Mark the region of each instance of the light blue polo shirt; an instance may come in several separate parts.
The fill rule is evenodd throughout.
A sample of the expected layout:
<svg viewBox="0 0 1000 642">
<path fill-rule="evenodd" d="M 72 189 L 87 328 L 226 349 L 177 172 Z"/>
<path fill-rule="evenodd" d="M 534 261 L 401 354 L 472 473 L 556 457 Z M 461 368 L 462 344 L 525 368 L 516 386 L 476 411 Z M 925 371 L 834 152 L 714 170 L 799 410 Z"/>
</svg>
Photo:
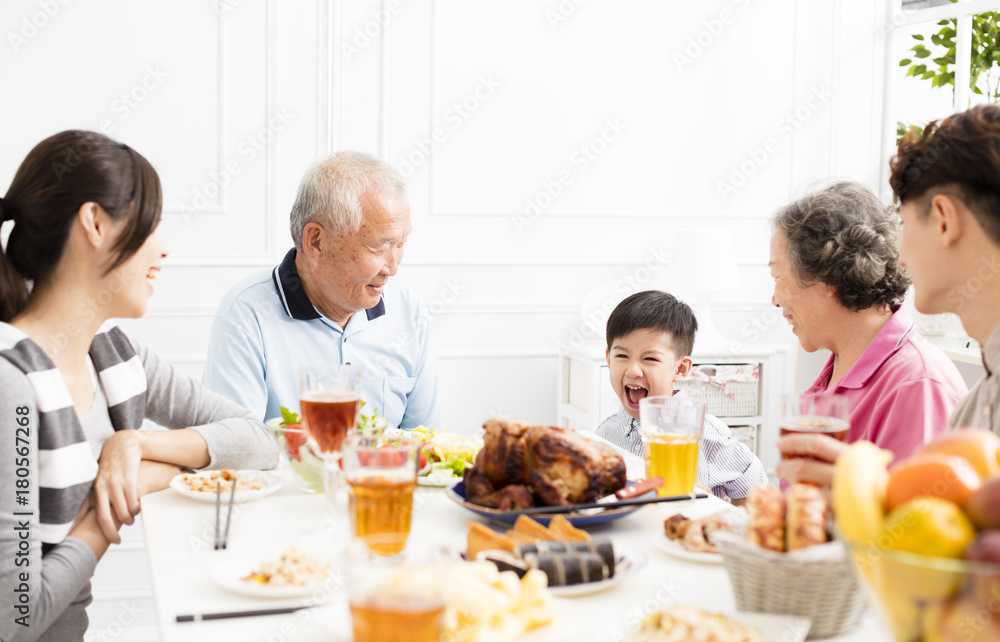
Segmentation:
<svg viewBox="0 0 1000 642">
<path fill-rule="evenodd" d="M 367 403 L 363 412 L 368 415 L 374 407 L 393 426 L 412 428 L 422 424 L 437 428 L 441 419 L 437 392 L 438 372 L 430 341 L 428 313 L 415 289 L 390 278 L 376 307 L 353 314 L 344 330 L 318 312 L 306 296 L 295 264 L 296 250 L 292 248 L 277 268 L 245 278 L 234 286 L 223 299 L 213 321 L 203 382 L 207 387 L 243 405 L 263 420 L 279 416 L 281 405 L 298 413 L 299 373 L 303 366 L 321 367 L 349 363 L 363 368 L 362 399 Z"/>
</svg>

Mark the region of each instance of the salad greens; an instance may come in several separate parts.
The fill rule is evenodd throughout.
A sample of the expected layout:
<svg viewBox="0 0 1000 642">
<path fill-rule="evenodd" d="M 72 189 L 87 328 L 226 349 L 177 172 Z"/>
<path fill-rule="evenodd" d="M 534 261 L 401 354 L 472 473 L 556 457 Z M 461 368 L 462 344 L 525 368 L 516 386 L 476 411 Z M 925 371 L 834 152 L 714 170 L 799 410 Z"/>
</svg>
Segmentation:
<svg viewBox="0 0 1000 642">
<path fill-rule="evenodd" d="M 376 407 L 370 415 L 359 414 L 356 426 L 356 431 L 361 432 L 370 431 L 375 429 L 378 416 Z M 361 400 L 361 408 L 363 409 L 367 402 Z"/>
<path fill-rule="evenodd" d="M 290 410 L 284 407 L 280 407 L 280 411 L 281 415 L 283 421 L 286 426 L 290 425 L 299 424 L 300 420 L 299 415 L 290 411 Z"/>
</svg>

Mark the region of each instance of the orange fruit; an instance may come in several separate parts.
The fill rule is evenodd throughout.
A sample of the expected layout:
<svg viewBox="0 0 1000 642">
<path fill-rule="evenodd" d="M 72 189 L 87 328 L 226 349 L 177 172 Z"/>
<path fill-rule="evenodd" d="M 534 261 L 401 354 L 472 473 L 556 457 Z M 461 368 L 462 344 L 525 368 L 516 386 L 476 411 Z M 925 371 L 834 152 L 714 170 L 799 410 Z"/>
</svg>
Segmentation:
<svg viewBox="0 0 1000 642">
<path fill-rule="evenodd" d="M 939 453 L 919 453 L 890 467 L 886 490 L 886 506 L 889 511 L 917 497 L 938 497 L 954 503 L 964 510 L 971 496 L 982 484 L 981 478 L 969 462 L 961 457 Z"/>
<path fill-rule="evenodd" d="M 959 456 L 967 460 L 975 469 L 981 478 L 985 479 L 1000 474 L 1000 436 L 988 430 L 976 428 L 959 428 L 940 434 L 917 452 L 928 453 L 932 452 Z"/>
</svg>

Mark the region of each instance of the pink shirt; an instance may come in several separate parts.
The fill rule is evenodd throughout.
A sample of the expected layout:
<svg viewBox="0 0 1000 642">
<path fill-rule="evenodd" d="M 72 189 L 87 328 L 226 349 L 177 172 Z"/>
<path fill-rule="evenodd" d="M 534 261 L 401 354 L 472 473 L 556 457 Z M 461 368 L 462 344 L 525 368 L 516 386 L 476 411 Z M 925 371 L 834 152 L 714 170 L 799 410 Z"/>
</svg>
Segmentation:
<svg viewBox="0 0 1000 642">
<path fill-rule="evenodd" d="M 900 307 L 875 337 L 856 364 L 831 389 L 827 389 L 834 365 L 833 354 L 807 392 L 834 392 L 846 395 L 850 399 L 851 425 L 849 441 L 867 440 L 893 452 L 897 461 L 910 455 L 915 448 L 925 443 L 934 435 L 947 429 L 949 415 L 967 388 L 956 367 L 942 351 L 918 334 L 908 312 Z"/>
</svg>

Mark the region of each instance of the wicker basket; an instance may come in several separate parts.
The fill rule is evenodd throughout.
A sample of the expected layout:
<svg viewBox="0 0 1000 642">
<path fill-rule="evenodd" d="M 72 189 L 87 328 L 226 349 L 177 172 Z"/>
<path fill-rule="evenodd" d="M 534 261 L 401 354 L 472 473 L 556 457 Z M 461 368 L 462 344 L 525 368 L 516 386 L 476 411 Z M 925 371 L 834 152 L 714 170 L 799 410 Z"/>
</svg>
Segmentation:
<svg viewBox="0 0 1000 642">
<path fill-rule="evenodd" d="M 857 582 L 843 547 L 836 543 L 829 546 L 833 554 L 808 561 L 797 561 L 794 555 L 776 553 L 759 548 L 738 535 L 717 533 L 712 537 L 721 554 L 732 585 L 738 610 L 793 615 L 812 619 L 809 638 L 821 638 L 842 634 L 857 626 L 865 611 L 866 603 L 864 593 Z"/>
<path fill-rule="evenodd" d="M 706 413 L 718 417 L 747 417 L 757 415 L 759 394 L 758 366 L 753 364 L 753 381 L 729 381 L 725 383 L 724 388 L 690 376 L 677 384 L 690 398 L 706 403 Z M 715 369 L 726 367 L 707 364 L 700 364 L 693 367 L 713 377 Z"/>
</svg>

